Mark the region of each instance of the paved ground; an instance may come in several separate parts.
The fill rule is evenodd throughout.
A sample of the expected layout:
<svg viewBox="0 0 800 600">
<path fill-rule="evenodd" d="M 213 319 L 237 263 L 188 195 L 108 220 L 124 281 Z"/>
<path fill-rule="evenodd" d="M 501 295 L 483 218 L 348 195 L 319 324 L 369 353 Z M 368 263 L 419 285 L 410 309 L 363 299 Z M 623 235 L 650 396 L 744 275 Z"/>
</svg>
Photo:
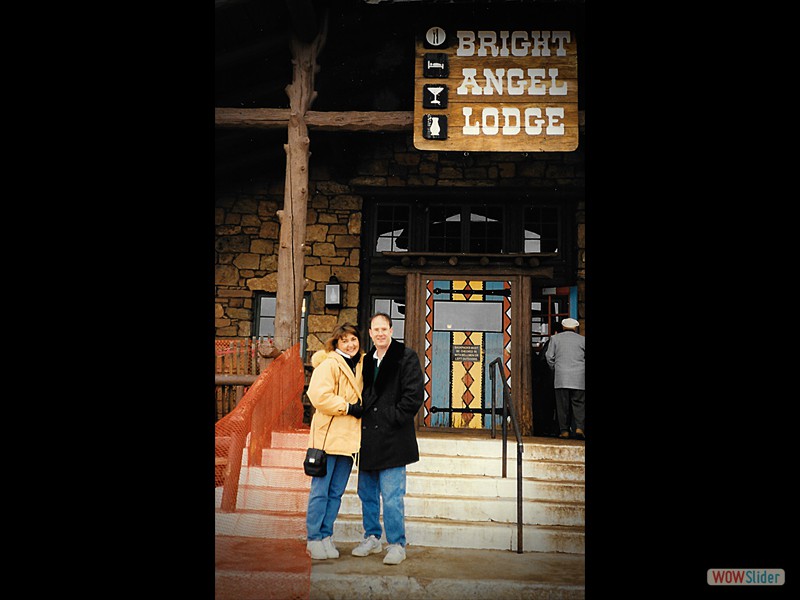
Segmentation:
<svg viewBox="0 0 800 600">
<path fill-rule="evenodd" d="M 509 600 L 537 598 L 584 598 L 585 555 L 528 552 L 520 554 L 511 551 L 438 548 L 408 546 L 406 562 L 391 566 L 382 564 L 383 554 L 357 558 L 349 554 L 355 543 L 337 543 L 341 558 L 312 562 L 305 554 L 305 543 L 292 541 L 271 541 L 255 538 L 219 536 L 216 543 L 217 589 L 216 600 L 299 599 L 306 595 L 311 600 L 403 598 L 409 600 Z"/>
</svg>

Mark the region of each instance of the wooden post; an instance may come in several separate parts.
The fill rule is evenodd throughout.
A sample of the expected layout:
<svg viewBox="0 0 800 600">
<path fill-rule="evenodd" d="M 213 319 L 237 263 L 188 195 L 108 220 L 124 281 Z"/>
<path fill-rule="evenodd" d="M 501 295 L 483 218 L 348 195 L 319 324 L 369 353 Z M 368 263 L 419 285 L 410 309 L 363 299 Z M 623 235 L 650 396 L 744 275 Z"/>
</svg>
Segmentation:
<svg viewBox="0 0 800 600">
<path fill-rule="evenodd" d="M 274 343 L 279 350 L 284 351 L 299 341 L 303 297 L 305 289 L 304 264 L 304 253 L 308 194 L 309 140 L 305 116 L 316 95 L 314 89 L 314 76 L 317 55 L 324 41 L 325 33 L 324 28 L 312 43 L 306 45 L 293 36 L 292 43 L 293 82 L 285 88 L 290 101 L 290 114 L 288 128 L 288 142 L 284 147 L 287 155 L 284 206 L 278 214 L 280 221 L 280 237 L 278 259 L 278 281 L 276 298 L 275 334 Z"/>
</svg>

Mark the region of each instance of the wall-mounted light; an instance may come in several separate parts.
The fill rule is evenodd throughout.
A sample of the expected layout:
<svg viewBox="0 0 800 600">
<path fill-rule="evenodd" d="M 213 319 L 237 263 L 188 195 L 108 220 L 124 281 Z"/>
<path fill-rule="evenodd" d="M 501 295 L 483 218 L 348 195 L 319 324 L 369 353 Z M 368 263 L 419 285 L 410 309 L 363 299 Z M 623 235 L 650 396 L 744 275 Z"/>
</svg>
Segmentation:
<svg viewBox="0 0 800 600">
<path fill-rule="evenodd" d="M 329 282 L 325 287 L 325 303 L 326 307 L 341 307 L 341 286 L 336 276 L 335 275 L 331 275 Z"/>
</svg>

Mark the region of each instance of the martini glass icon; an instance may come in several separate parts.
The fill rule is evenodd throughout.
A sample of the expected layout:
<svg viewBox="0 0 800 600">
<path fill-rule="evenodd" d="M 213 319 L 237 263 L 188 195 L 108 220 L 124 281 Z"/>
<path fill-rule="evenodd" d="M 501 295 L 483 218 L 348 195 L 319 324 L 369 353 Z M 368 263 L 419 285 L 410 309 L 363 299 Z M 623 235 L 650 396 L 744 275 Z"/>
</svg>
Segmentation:
<svg viewBox="0 0 800 600">
<path fill-rule="evenodd" d="M 428 87 L 427 90 L 432 94 L 433 98 L 429 104 L 436 104 L 440 106 L 441 102 L 438 98 L 438 96 L 444 89 L 443 85 L 442 87 Z"/>
</svg>

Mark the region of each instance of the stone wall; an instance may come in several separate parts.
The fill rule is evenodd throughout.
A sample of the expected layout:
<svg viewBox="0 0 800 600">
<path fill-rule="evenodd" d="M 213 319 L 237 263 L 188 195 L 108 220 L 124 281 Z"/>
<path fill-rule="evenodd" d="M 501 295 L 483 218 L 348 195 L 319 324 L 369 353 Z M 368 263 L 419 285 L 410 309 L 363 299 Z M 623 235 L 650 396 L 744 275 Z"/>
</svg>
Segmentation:
<svg viewBox="0 0 800 600">
<path fill-rule="evenodd" d="M 414 149 L 411 133 L 375 134 L 363 138 L 357 147 L 342 147 L 346 169 L 342 169 L 343 157 L 328 161 L 312 160 L 310 171 L 310 193 L 307 217 L 307 245 L 305 261 L 306 291 L 311 294 L 308 323 L 308 351 L 319 349 L 337 322 L 349 321 L 357 324 L 362 216 L 362 198 L 353 191 L 358 186 L 403 188 L 407 186 L 436 188 L 519 188 L 547 190 L 584 190 L 584 163 L 582 149 L 568 153 L 496 153 L 422 152 Z M 217 194 L 215 209 L 216 234 L 215 295 L 215 315 L 216 337 L 250 337 L 253 314 L 253 296 L 255 291 L 276 292 L 279 231 L 277 211 L 283 207 L 284 180 L 275 181 L 256 181 Z M 581 201 L 577 215 L 579 315 L 585 335 L 584 309 L 585 285 L 585 206 Z M 324 306 L 324 288 L 332 273 L 342 283 L 343 305 L 341 309 L 329 309 Z M 312 156 L 314 152 L 314 131 L 310 132 Z"/>
</svg>

